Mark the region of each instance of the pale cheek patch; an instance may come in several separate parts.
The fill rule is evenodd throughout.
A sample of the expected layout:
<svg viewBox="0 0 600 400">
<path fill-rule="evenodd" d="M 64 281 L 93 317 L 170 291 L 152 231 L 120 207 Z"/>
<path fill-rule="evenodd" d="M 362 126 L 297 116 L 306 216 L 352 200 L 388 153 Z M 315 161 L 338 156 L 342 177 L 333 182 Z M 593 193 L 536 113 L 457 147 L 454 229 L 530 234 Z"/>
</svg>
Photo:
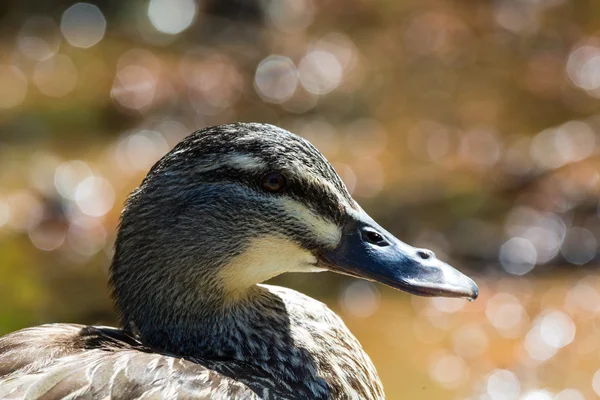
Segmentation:
<svg viewBox="0 0 600 400">
<path fill-rule="evenodd" d="M 313 265 L 317 262 L 315 256 L 295 243 L 279 236 L 266 236 L 259 238 L 251 239 L 245 251 L 241 254 L 235 257 L 223 267 L 220 276 L 225 288 L 229 293 L 242 292 L 256 284 L 286 272 L 317 272 L 322 270 Z"/>
<path fill-rule="evenodd" d="M 287 213 L 292 216 L 301 223 L 305 224 L 309 232 L 311 232 L 316 240 L 323 245 L 330 248 L 334 248 L 338 245 L 342 235 L 341 228 L 336 224 L 323 218 L 318 216 L 307 207 L 292 199 L 285 197 L 280 197 L 281 201 L 283 202 L 283 206 Z"/>
</svg>

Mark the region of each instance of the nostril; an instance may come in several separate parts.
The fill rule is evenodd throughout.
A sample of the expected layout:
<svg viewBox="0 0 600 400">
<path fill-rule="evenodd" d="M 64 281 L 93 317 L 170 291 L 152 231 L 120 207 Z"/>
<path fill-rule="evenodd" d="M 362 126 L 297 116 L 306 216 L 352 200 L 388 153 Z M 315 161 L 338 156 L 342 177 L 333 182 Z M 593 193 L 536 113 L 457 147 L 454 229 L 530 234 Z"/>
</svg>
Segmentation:
<svg viewBox="0 0 600 400">
<path fill-rule="evenodd" d="M 386 245 L 387 243 L 383 236 L 380 234 L 374 231 L 369 230 L 365 230 L 363 235 L 367 241 L 373 244 L 383 246 L 381 245 Z"/>
<path fill-rule="evenodd" d="M 417 252 L 417 256 L 424 260 L 425 260 L 436 257 L 435 256 L 435 254 L 430 250 L 423 249 L 419 249 Z"/>
</svg>

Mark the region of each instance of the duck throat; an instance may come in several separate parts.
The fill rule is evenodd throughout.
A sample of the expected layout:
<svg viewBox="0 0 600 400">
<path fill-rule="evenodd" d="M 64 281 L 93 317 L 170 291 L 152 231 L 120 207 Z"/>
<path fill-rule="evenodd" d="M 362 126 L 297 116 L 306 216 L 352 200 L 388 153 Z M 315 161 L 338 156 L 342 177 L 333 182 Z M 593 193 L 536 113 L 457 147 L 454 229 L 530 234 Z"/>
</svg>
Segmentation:
<svg viewBox="0 0 600 400">
<path fill-rule="evenodd" d="M 212 356 L 220 357 L 231 356 L 241 359 L 240 347 L 229 346 L 228 342 L 241 344 L 246 348 L 255 348 L 256 337 L 262 336 L 261 327 L 284 324 L 276 317 L 286 313 L 278 301 L 257 284 L 285 272 L 312 272 L 321 271 L 316 265 L 316 258 L 311 253 L 294 242 L 275 233 L 247 239 L 244 243 L 227 243 L 227 248 L 231 249 L 228 256 L 223 256 L 224 252 L 213 252 L 218 256 L 187 256 L 183 253 L 169 253 L 158 244 L 151 246 L 128 246 L 123 249 L 124 240 L 117 246 L 111 269 L 110 280 L 114 299 L 121 316 L 123 326 L 137 334 L 146 344 L 178 355 L 199 357 Z M 246 338 L 251 345 L 245 346 Z M 278 306 L 281 314 L 275 312 Z"/>
</svg>

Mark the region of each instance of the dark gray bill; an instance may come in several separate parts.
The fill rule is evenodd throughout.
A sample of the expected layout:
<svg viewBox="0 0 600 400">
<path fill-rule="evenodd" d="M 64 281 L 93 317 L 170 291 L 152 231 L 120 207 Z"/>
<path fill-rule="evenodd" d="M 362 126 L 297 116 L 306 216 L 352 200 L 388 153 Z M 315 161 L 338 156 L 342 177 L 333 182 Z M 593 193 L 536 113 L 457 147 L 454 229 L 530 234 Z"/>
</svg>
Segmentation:
<svg viewBox="0 0 600 400">
<path fill-rule="evenodd" d="M 354 215 L 349 216 L 344 228 L 339 245 L 335 249 L 322 253 L 320 257 L 330 270 L 382 283 L 387 285 L 416 295 L 427 296 L 460 297 L 472 300 L 476 299 L 478 295 L 478 288 L 474 281 L 449 265 L 437 259 L 432 251 L 415 248 L 404 243 L 382 228 L 362 210 Z"/>
</svg>

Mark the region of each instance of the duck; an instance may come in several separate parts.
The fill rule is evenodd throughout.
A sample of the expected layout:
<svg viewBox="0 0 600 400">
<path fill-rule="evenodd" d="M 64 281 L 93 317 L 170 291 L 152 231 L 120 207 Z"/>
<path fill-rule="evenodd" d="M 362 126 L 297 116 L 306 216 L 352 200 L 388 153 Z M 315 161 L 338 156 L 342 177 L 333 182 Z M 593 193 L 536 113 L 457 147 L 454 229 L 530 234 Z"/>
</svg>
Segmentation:
<svg viewBox="0 0 600 400">
<path fill-rule="evenodd" d="M 416 295 L 476 299 L 479 291 L 474 281 L 438 258 L 431 251 L 409 246 L 381 227 L 358 205 L 328 160 L 309 141 L 276 126 L 259 123 L 236 123 L 204 128 L 183 139 L 152 167 L 137 189 L 130 194 L 122 212 L 108 278 L 110 291 L 119 315 L 120 327 L 56 323 L 23 329 L 0 337 L 0 399 L 79 399 L 385 399 L 383 387 L 372 361 L 338 315 L 320 302 L 291 289 L 262 283 L 285 272 L 310 273 L 330 271 L 379 283 Z"/>
</svg>

